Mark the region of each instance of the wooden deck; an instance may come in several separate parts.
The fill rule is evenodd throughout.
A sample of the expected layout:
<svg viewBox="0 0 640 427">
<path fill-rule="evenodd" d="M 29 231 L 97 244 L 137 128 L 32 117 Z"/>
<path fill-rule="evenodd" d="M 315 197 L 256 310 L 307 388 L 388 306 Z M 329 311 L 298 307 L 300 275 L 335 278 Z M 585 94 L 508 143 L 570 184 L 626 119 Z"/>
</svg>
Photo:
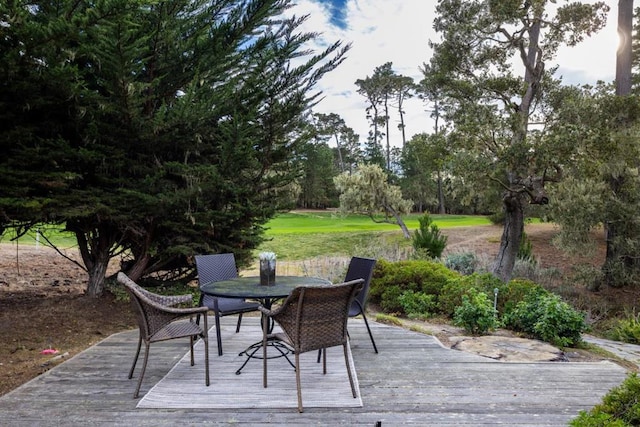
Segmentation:
<svg viewBox="0 0 640 427">
<path fill-rule="evenodd" d="M 309 408 L 300 415 L 296 410 L 228 409 L 223 410 L 201 409 L 177 410 L 136 409 L 137 400 L 132 399 L 135 381 L 126 378 L 135 349 L 137 331 L 128 331 L 114 335 L 10 393 L 0 398 L 0 426 L 37 426 L 54 425 L 77 426 L 166 426 L 200 424 L 245 426 L 250 425 L 357 425 L 374 426 L 379 420 L 382 426 L 412 425 L 421 426 L 564 426 L 582 410 L 587 410 L 598 402 L 607 391 L 622 382 L 626 376 L 625 370 L 612 363 L 506 363 L 444 348 L 432 337 L 394 327 L 372 323 L 380 354 L 374 354 L 363 323 L 353 318 L 350 322 L 351 345 L 364 406 L 360 408 L 325 409 Z M 188 344 L 179 340 L 154 345 L 141 391 L 141 395 L 164 376 L 188 349 Z M 211 368 L 214 387 L 216 363 L 215 340 L 212 336 Z M 223 318 L 223 328 L 234 328 L 235 318 Z"/>
</svg>

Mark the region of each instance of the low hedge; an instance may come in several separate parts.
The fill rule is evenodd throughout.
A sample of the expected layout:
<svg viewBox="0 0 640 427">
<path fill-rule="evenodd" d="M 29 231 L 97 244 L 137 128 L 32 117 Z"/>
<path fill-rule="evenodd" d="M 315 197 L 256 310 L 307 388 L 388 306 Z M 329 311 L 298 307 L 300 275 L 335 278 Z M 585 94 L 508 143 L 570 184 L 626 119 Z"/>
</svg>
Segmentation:
<svg viewBox="0 0 640 427">
<path fill-rule="evenodd" d="M 384 260 L 379 260 L 376 265 L 370 287 L 369 300 L 373 303 L 378 304 L 386 313 L 405 314 L 401 300 L 403 293 L 407 291 L 420 292 L 438 297 L 442 289 L 449 279 L 460 277 L 459 273 L 451 271 L 439 262 L 428 260 L 414 260 L 391 262 Z"/>
<path fill-rule="evenodd" d="M 370 287 L 370 300 L 387 313 L 417 318 L 426 318 L 434 314 L 441 314 L 464 323 L 464 327 L 475 333 L 483 333 L 498 325 L 524 333 L 531 337 L 543 340 L 562 347 L 576 345 L 581 339 L 581 335 L 587 328 L 584 314 L 575 310 L 559 297 L 530 280 L 516 279 L 506 283 L 489 273 L 465 275 L 450 270 L 439 262 L 428 260 L 416 260 L 393 262 L 380 260 L 376 265 Z M 492 309 L 495 302 L 498 323 L 491 324 L 485 323 L 487 305 Z M 484 298 L 477 298 L 479 292 Z M 465 311 L 459 310 L 464 305 Z"/>
</svg>

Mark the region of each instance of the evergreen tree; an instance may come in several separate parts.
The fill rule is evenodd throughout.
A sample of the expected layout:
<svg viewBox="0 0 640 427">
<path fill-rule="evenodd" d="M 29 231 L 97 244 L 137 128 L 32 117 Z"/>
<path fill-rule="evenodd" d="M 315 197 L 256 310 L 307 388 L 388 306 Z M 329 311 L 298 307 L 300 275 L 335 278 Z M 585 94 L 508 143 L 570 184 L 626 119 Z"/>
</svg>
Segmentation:
<svg viewBox="0 0 640 427">
<path fill-rule="evenodd" d="M 148 1 L 104 0 L 90 3 L 65 1 L 28 7 L 24 1 L 0 5 L 1 36 L 0 95 L 0 146 L 7 155 L 0 160 L 0 215 L 4 224 L 24 229 L 42 221 L 63 224 L 76 235 L 84 266 L 89 274 L 88 295 L 100 295 L 109 259 L 124 251 L 129 257 L 123 268 L 134 279 L 154 273 L 168 272 L 174 277 L 193 277 L 192 254 L 234 251 L 240 264 L 248 262 L 251 250 L 262 241 L 262 225 L 282 206 L 283 194 L 298 172 L 291 165 L 305 138 L 300 130 L 304 112 L 318 100 L 313 88 L 319 79 L 339 64 L 348 48 L 338 42 L 317 53 L 307 51 L 307 45 L 316 35 L 297 30 L 306 18 L 286 17 L 289 0 Z"/>
</svg>

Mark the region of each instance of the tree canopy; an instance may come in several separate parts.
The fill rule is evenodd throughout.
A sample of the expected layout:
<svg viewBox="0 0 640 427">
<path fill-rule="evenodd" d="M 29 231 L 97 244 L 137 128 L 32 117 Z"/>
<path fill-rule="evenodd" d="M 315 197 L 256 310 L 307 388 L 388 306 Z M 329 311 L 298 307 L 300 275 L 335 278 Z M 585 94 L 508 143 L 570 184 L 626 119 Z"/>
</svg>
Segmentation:
<svg viewBox="0 0 640 427">
<path fill-rule="evenodd" d="M 387 173 L 377 164 L 361 164 L 353 174 L 346 172 L 341 174 L 333 179 L 340 194 L 340 211 L 345 212 L 350 212 L 369 216 L 374 222 L 388 222 L 396 224 L 400 227 L 405 238 L 410 238 L 411 236 L 400 215 L 409 213 L 413 202 L 403 199 L 400 187 L 389 184 Z"/>
<path fill-rule="evenodd" d="M 604 26 L 609 8 L 603 1 L 590 4 L 574 2 L 557 6 L 554 12 L 555 1 L 539 0 L 526 2 L 439 0 L 434 27 L 441 36 L 441 41 L 432 43 L 434 55 L 426 72 L 430 73 L 426 78 L 430 87 L 440 86 L 443 115 L 452 128 L 452 140 L 457 142 L 456 151 L 473 162 L 466 168 L 477 182 L 494 182 L 500 185 L 505 219 L 500 248 L 493 267 L 493 273 L 505 281 L 510 278 L 523 231 L 526 204 L 545 204 L 549 201 L 544 185 L 557 169 L 554 159 L 540 144 L 542 140 L 540 130 L 530 126 L 533 122 L 545 123 L 545 95 L 553 85 L 553 68 L 548 67 L 562 44 L 574 45 Z"/>
<path fill-rule="evenodd" d="M 133 279 L 159 272 L 170 272 L 175 278 L 193 275 L 192 254 L 233 251 L 240 263 L 246 263 L 262 238 L 262 226 L 281 206 L 283 190 L 298 173 L 291 163 L 305 140 L 301 129 L 305 112 L 319 99 L 313 88 L 322 76 L 340 64 L 349 47 L 336 42 L 321 52 L 310 51 L 306 45 L 317 35 L 298 31 L 306 17 L 286 16 L 289 0 L 186 0 L 168 3 L 146 0 L 103 0 L 95 2 L 5 2 L 0 5 L 0 143 L 4 155 L 0 160 L 0 223 L 23 230 L 41 222 L 64 224 L 77 238 L 83 262 L 89 274 L 88 294 L 100 295 L 108 261 L 121 252 L 129 255 L 123 267 Z"/>
</svg>

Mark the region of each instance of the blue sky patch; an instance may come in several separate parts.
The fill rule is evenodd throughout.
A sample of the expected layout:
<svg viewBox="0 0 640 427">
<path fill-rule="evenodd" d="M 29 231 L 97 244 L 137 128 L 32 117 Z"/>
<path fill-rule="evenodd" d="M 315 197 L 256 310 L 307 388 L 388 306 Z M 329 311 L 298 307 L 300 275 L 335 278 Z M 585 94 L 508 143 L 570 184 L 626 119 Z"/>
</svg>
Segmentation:
<svg viewBox="0 0 640 427">
<path fill-rule="evenodd" d="M 346 29 L 346 4 L 347 0 L 314 0 L 329 10 L 330 16 L 330 22 L 334 25 L 342 29 Z"/>
</svg>

